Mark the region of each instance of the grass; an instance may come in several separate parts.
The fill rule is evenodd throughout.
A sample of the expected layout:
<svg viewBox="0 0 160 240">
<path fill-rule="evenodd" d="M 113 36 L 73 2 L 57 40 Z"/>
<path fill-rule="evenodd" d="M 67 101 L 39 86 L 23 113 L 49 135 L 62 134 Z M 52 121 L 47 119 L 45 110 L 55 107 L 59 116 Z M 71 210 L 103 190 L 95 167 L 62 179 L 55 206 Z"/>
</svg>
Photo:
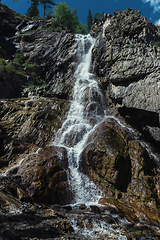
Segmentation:
<svg viewBox="0 0 160 240">
<path fill-rule="evenodd" d="M 46 85 L 45 84 L 44 80 L 40 79 L 37 73 L 36 68 L 37 68 L 36 64 L 33 64 L 29 62 L 28 58 L 21 53 L 19 52 L 16 53 L 12 61 L 10 60 L 11 61 L 6 60 L 7 58 L 7 53 L 6 48 L 2 46 L 2 43 L 0 46 L 0 80 L 3 81 L 12 81 L 13 78 L 16 79 L 21 82 L 22 80 L 23 82 L 23 84 L 21 84 L 25 87 L 26 86 L 33 88 L 34 87 L 43 87 Z M 28 81 L 29 78 L 29 83 Z"/>
<path fill-rule="evenodd" d="M 152 43 L 152 46 L 160 47 L 160 41 Z"/>
</svg>

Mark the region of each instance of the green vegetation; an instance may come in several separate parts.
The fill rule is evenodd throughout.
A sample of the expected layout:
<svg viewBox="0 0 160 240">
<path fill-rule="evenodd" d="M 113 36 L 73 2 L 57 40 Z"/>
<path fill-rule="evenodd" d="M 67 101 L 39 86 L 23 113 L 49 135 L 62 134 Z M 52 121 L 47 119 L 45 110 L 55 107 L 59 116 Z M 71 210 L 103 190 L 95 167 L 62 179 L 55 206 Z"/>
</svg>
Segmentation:
<svg viewBox="0 0 160 240">
<path fill-rule="evenodd" d="M 152 43 L 152 46 L 160 47 L 160 41 Z"/>
<path fill-rule="evenodd" d="M 11 75 L 16 72 L 16 70 L 14 66 L 6 61 L 5 59 L 1 58 L 0 59 L 0 79 L 4 80 L 6 77 L 5 78 L 6 74 L 7 74 Z"/>
<path fill-rule="evenodd" d="M 92 16 L 90 8 L 89 10 L 87 19 L 87 23 L 88 31 L 89 32 L 92 26 L 93 17 Z M 97 12 L 94 14 L 94 18 L 95 18 L 99 20 L 101 20 L 102 16 L 103 16 L 104 12 L 101 14 Z"/>
<path fill-rule="evenodd" d="M 15 64 L 22 65 L 20 64 L 24 63 L 25 59 L 24 55 L 21 53 L 16 53 L 15 56 L 13 63 L 14 62 Z"/>
<path fill-rule="evenodd" d="M 120 19 L 120 24 L 121 26 L 124 21 L 124 19 L 123 19 L 121 21 Z"/>
<path fill-rule="evenodd" d="M 78 21 L 78 18 L 76 14 L 76 8 L 70 10 L 69 6 L 67 6 L 65 2 L 61 2 L 55 6 L 52 23 L 52 25 L 51 25 L 54 30 L 60 32 L 63 30 L 69 30 L 74 33 L 78 33 L 85 34 L 87 33 L 83 24 Z"/>
<path fill-rule="evenodd" d="M 88 30 L 89 32 L 92 26 L 92 21 L 93 19 L 90 8 L 89 10 L 88 17 L 87 18 L 87 22 Z"/>
<path fill-rule="evenodd" d="M 47 16 L 46 15 L 46 10 L 51 8 L 52 5 L 56 5 L 53 0 L 30 0 L 28 1 L 32 4 L 31 5 L 28 10 L 26 14 L 27 15 L 31 17 L 37 16 L 39 15 L 39 11 L 37 7 L 38 7 L 39 3 L 43 6 L 44 12 L 43 17 Z M 16 2 L 17 2 L 17 0 L 13 0 Z"/>
<path fill-rule="evenodd" d="M 115 190 L 115 186 L 113 185 L 109 186 L 110 189 Z"/>
<path fill-rule="evenodd" d="M 97 12 L 97 13 L 94 14 L 94 17 L 99 20 L 101 20 L 101 14 Z"/>
<path fill-rule="evenodd" d="M 31 17 L 39 16 L 39 12 L 38 8 L 39 2 L 38 0 L 30 0 L 31 4 L 31 5 L 28 9 L 27 14 L 26 12 L 26 16 Z"/>
<path fill-rule="evenodd" d="M 35 85 L 33 81 L 32 81 L 28 83 L 26 83 L 27 87 L 31 88 L 35 88 L 44 87 L 47 85 L 45 84 L 39 85 Z M 22 87 L 24 87 L 23 85 Z"/>
<path fill-rule="evenodd" d="M 0 80 L 3 80 L 10 79 L 11 76 L 16 76 L 21 78 L 25 77 L 26 80 L 26 76 L 30 76 L 30 80 L 31 79 L 40 85 L 45 82 L 41 79 L 39 79 L 35 71 L 36 67 L 36 65 L 34 64 L 30 64 L 28 60 L 22 53 L 16 53 L 14 57 L 13 61 L 8 61 L 4 59 L 3 55 L 3 51 L 4 51 L 2 47 L 0 47 Z M 1 53 L 2 51 L 2 55 Z M 26 83 L 27 85 L 27 82 Z"/>
<path fill-rule="evenodd" d="M 5 58 L 7 54 L 6 53 L 6 52 L 2 46 L 0 46 L 0 58 Z"/>
<path fill-rule="evenodd" d="M 44 10 L 43 17 L 47 16 L 46 15 L 46 10 L 51 8 L 51 5 L 56 5 L 53 0 L 39 0 L 40 4 L 42 5 Z"/>
</svg>

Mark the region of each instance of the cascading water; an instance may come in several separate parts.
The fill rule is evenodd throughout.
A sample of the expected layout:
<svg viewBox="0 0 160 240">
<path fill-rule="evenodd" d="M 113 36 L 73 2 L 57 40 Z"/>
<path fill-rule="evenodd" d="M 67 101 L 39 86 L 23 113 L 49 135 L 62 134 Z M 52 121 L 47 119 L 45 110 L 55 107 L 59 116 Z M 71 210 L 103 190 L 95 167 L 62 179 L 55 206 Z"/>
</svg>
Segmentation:
<svg viewBox="0 0 160 240">
<path fill-rule="evenodd" d="M 66 120 L 63 124 L 61 129 L 57 133 L 56 137 L 53 144 L 58 146 L 62 146 L 66 148 L 68 152 L 69 172 L 68 176 L 72 192 L 74 192 L 74 203 L 78 204 L 80 203 L 84 203 L 87 205 L 93 203 L 97 203 L 100 197 L 100 192 L 95 185 L 95 184 L 88 179 L 87 176 L 79 172 L 79 166 L 80 156 L 89 135 L 93 130 L 95 126 L 103 120 L 105 115 L 105 111 L 103 108 L 103 96 L 98 86 L 95 76 L 91 72 L 91 60 L 92 48 L 94 44 L 95 40 L 89 35 L 86 36 L 82 35 L 76 35 L 77 47 L 77 68 L 75 72 L 75 76 L 76 80 L 75 85 L 73 91 L 73 99 L 71 103 L 70 109 Z"/>
</svg>

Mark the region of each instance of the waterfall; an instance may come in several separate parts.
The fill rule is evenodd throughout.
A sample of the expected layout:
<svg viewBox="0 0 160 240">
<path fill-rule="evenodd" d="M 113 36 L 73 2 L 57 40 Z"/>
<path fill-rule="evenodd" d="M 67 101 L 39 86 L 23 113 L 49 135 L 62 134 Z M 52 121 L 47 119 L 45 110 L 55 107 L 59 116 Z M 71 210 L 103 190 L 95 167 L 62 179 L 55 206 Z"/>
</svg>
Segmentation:
<svg viewBox="0 0 160 240">
<path fill-rule="evenodd" d="M 74 75 L 76 79 L 74 88 L 73 89 L 73 99 L 71 103 L 70 109 L 68 113 L 67 118 L 57 133 L 53 144 L 57 146 L 65 147 L 67 149 L 69 166 L 68 177 L 70 184 L 71 189 L 74 194 L 74 203 L 78 204 L 85 203 L 86 205 L 94 203 L 98 203 L 101 194 L 94 183 L 90 181 L 86 175 L 82 174 L 79 170 L 79 164 L 81 153 L 85 146 L 87 139 L 89 135 L 99 123 L 103 121 L 105 114 L 105 110 L 103 106 L 103 96 L 100 90 L 94 74 L 91 71 L 91 67 L 92 49 L 96 40 L 89 35 L 81 35 L 79 34 L 75 36 L 77 43 L 77 53 L 76 51 L 77 59 L 77 66 Z"/>
</svg>

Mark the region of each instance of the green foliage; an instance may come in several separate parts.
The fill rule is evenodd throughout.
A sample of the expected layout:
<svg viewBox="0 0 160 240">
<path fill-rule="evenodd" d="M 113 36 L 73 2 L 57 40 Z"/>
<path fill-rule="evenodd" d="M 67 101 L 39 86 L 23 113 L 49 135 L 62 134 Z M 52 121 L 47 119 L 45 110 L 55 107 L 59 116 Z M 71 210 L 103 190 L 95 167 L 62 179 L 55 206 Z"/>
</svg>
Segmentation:
<svg viewBox="0 0 160 240">
<path fill-rule="evenodd" d="M 122 25 L 124 21 L 124 19 L 120 20 L 120 25 Z"/>
<path fill-rule="evenodd" d="M 15 57 L 13 62 L 19 65 L 22 65 L 25 61 L 25 56 L 21 53 L 17 53 L 16 52 Z"/>
<path fill-rule="evenodd" d="M 53 12 L 54 11 L 50 10 L 46 13 L 46 17 L 49 18 L 52 16 Z"/>
<path fill-rule="evenodd" d="M 11 75 L 16 72 L 16 71 L 15 67 L 6 61 L 4 60 L 6 59 L 0 58 L 0 77 L 1 79 L 5 79 L 5 73 L 6 73 L 10 75 Z"/>
<path fill-rule="evenodd" d="M 0 71 L 3 71 L 5 69 L 6 63 L 4 59 L 0 58 Z"/>
<path fill-rule="evenodd" d="M 24 64 L 21 65 L 23 66 L 21 67 L 30 69 L 36 67 L 36 64 L 29 64 L 27 60 Z"/>
<path fill-rule="evenodd" d="M 160 41 L 152 43 L 152 46 L 160 47 Z"/>
<path fill-rule="evenodd" d="M 35 85 L 32 80 L 31 82 L 27 83 L 26 82 L 27 87 L 32 88 L 45 87 L 47 85 L 45 84 L 39 85 Z M 24 87 L 24 86 L 23 85 L 23 87 Z"/>
<path fill-rule="evenodd" d="M 51 5 L 56 5 L 53 0 L 39 0 L 40 4 L 43 6 L 44 12 L 43 16 L 44 18 L 46 14 L 46 10 L 51 8 Z"/>
<path fill-rule="evenodd" d="M 5 58 L 7 54 L 6 53 L 6 52 L 2 46 L 0 46 L 0 57 Z"/>
<path fill-rule="evenodd" d="M 82 23 L 79 22 L 78 19 L 76 12 L 76 8 L 70 10 L 69 6 L 64 2 L 60 2 L 60 3 L 56 5 L 54 10 L 52 24 L 52 28 L 56 31 L 69 30 L 74 33 L 80 33 L 85 34 L 88 32 L 86 32 L 84 27 Z"/>
<path fill-rule="evenodd" d="M 28 9 L 28 10 L 26 14 L 27 16 L 32 17 L 39 16 L 39 9 L 38 11 L 39 0 L 30 0 L 31 4 L 31 5 Z"/>
<path fill-rule="evenodd" d="M 101 14 L 97 12 L 97 13 L 94 14 L 94 17 L 99 20 L 101 20 Z"/>
<path fill-rule="evenodd" d="M 115 186 L 113 184 L 112 186 L 111 184 L 110 189 L 115 190 Z"/>
<path fill-rule="evenodd" d="M 14 66 L 9 64 L 6 64 L 6 65 L 5 69 L 8 74 L 12 75 L 16 70 Z"/>
<path fill-rule="evenodd" d="M 93 19 L 90 8 L 89 10 L 88 17 L 87 18 L 87 22 L 88 30 L 89 32 L 92 26 L 92 21 Z"/>
</svg>

